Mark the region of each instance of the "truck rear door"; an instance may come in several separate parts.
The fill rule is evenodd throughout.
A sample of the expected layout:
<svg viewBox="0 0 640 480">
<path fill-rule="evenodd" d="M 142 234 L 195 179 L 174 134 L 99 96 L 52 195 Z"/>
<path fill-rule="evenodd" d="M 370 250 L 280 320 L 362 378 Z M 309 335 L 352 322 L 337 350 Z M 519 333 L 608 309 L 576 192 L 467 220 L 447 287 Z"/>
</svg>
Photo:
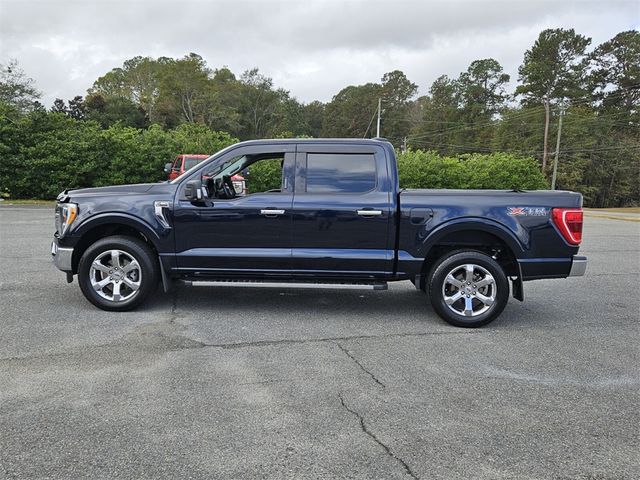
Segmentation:
<svg viewBox="0 0 640 480">
<path fill-rule="evenodd" d="M 388 171 L 388 163 L 383 149 L 374 145 L 305 144 L 298 144 L 296 158 L 296 173 L 293 206 L 293 237 L 292 264 L 294 272 L 320 276 L 381 277 L 392 274 L 394 251 L 392 230 L 393 226 L 392 195 Z"/>
</svg>

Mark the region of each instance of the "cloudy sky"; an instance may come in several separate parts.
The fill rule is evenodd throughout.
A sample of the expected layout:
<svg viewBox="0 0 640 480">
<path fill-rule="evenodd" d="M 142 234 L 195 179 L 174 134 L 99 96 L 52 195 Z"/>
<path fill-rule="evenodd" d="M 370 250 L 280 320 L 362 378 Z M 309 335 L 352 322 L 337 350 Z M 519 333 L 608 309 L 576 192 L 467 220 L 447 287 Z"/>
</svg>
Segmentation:
<svg viewBox="0 0 640 480">
<path fill-rule="evenodd" d="M 58 97 L 67 99 L 86 92 L 96 78 L 135 55 L 180 57 L 189 52 L 199 53 L 212 68 L 226 65 L 238 74 L 255 66 L 301 101 L 328 100 L 346 85 L 378 81 L 385 72 L 400 68 L 425 94 L 432 81 L 443 73 L 455 77 L 475 59 L 494 57 L 515 80 L 525 50 L 530 47 L 541 30 L 552 27 L 573 28 L 592 39 L 595 46 L 621 31 L 640 28 L 640 1 L 501 0 L 396 1 L 310 0 L 254 1 L 156 0 L 0 0 L 0 64 L 14 57 L 28 75 L 34 78 L 46 104 Z"/>
</svg>

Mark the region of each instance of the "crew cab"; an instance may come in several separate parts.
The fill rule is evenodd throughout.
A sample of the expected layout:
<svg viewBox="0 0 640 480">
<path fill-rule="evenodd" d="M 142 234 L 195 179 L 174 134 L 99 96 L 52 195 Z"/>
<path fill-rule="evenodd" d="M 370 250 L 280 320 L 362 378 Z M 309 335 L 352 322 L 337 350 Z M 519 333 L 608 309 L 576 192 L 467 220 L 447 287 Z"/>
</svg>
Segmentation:
<svg viewBox="0 0 640 480">
<path fill-rule="evenodd" d="M 260 282 L 385 289 L 387 282 L 409 280 L 420 290 L 426 292 L 435 311 L 450 324 L 471 328 L 489 323 L 503 311 L 511 292 L 517 300 L 524 300 L 523 281 L 584 275 L 587 259 L 577 255 L 582 235 L 582 195 L 566 191 L 519 191 L 400 189 L 394 148 L 384 139 L 284 139 L 249 141 L 230 146 L 198 164 L 169 183 L 126 185 L 65 191 L 59 195 L 56 208 L 56 229 L 51 249 L 56 267 L 65 272 L 70 283 L 76 274 L 82 292 L 91 303 L 105 310 L 125 311 L 140 305 L 161 283 L 166 293 L 175 281 L 211 286 L 221 281 L 244 283 Z M 232 176 L 251 167 L 247 196 L 238 196 L 232 183 Z"/>
</svg>

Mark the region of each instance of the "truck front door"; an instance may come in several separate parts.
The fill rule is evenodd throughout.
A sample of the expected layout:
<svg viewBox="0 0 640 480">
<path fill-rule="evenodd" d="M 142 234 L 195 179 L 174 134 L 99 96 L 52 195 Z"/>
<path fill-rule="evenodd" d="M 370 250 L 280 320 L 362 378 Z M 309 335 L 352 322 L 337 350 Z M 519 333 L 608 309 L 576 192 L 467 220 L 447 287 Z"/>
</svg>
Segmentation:
<svg viewBox="0 0 640 480">
<path fill-rule="evenodd" d="M 184 184 L 178 190 L 174 211 L 177 268 L 181 273 L 201 275 L 257 275 L 291 273 L 291 245 L 293 182 L 295 144 L 280 144 L 268 146 L 245 146 L 234 149 L 205 165 L 189 177 L 210 179 L 222 174 L 227 168 L 229 176 L 234 175 L 233 163 L 244 164 L 244 158 L 254 162 L 248 168 L 247 185 L 248 195 L 231 198 L 206 198 L 200 202 L 192 202 L 186 199 L 183 192 Z"/>
<path fill-rule="evenodd" d="M 323 276 L 383 277 L 393 272 L 394 242 L 391 202 L 392 190 L 385 153 L 381 147 L 367 145 L 299 144 L 297 148 L 295 188 L 293 203 L 293 269 L 295 273 Z"/>
</svg>

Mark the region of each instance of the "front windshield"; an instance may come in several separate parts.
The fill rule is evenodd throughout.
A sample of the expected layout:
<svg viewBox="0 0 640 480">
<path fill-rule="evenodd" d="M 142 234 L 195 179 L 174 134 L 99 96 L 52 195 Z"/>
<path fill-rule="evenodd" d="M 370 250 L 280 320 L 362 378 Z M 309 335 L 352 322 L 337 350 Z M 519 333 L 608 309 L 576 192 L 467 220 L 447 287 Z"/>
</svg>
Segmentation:
<svg viewBox="0 0 640 480">
<path fill-rule="evenodd" d="M 192 157 L 185 157 L 184 168 L 186 170 L 188 170 L 192 168 L 198 164 L 204 161 L 206 158 Z"/>
</svg>

